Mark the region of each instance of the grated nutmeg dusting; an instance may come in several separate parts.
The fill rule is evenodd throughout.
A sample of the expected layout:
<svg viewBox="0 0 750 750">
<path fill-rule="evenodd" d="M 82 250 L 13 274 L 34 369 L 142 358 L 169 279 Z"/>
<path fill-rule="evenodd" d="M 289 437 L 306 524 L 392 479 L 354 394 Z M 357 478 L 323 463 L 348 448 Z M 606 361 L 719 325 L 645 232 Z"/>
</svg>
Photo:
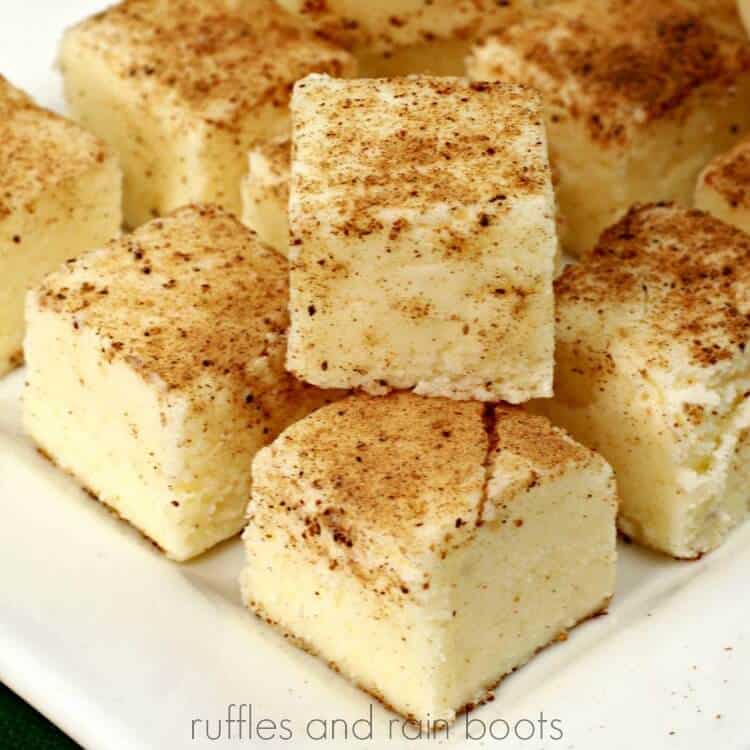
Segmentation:
<svg viewBox="0 0 750 750">
<path fill-rule="evenodd" d="M 602 145 L 626 144 L 636 130 L 666 119 L 683 119 L 709 90 L 716 100 L 732 96 L 732 85 L 750 73 L 750 45 L 706 13 L 697 11 L 679 0 L 604 0 L 594 3 L 570 0 L 552 6 L 502 31 L 477 49 L 469 66 L 475 77 L 500 78 L 538 87 L 556 117 L 583 121 L 591 138 Z"/>
<path fill-rule="evenodd" d="M 591 451 L 579 445 L 544 418 L 529 414 L 517 407 L 421 397 L 407 393 L 395 393 L 385 397 L 357 395 L 321 409 L 290 427 L 256 461 L 252 523 L 266 525 L 271 534 L 286 528 L 291 546 L 305 545 L 341 564 L 353 565 L 356 575 L 370 582 L 390 579 L 393 587 L 403 587 L 403 569 L 396 561 L 409 558 L 421 570 L 426 559 L 441 557 L 473 540 L 477 527 L 485 523 L 486 502 L 511 506 L 516 493 L 557 477 L 570 469 L 601 460 Z M 499 473 L 506 490 L 488 500 L 488 481 Z M 512 532 L 513 524 L 505 525 L 494 512 L 489 515 Z"/>
<path fill-rule="evenodd" d="M 313 71 L 341 75 L 353 69 L 353 60 L 347 52 L 317 38 L 298 21 L 270 0 L 245 0 L 231 4 L 223 0 L 125 0 L 86 20 L 66 33 L 85 48 L 90 49 L 126 86 L 137 89 L 143 106 L 166 101 L 186 109 L 211 125 L 230 129 L 238 127 L 241 119 L 256 107 L 269 104 L 286 110 L 294 81 Z"/>
<path fill-rule="evenodd" d="M 185 395 L 196 407 L 224 395 L 249 414 L 268 419 L 274 403 L 319 391 L 301 383 L 283 369 L 288 319 L 288 276 L 286 259 L 262 244 L 230 214 L 213 205 L 188 206 L 167 217 L 150 222 L 132 234 L 110 243 L 107 247 L 67 262 L 63 268 L 47 277 L 35 295 L 41 308 L 69 316 L 75 332 L 94 331 L 105 342 L 107 358 L 122 359 L 146 379 L 159 378 L 169 390 Z"/>
<path fill-rule="evenodd" d="M 702 182 L 718 193 L 733 208 L 750 208 L 750 138 L 746 138 L 729 151 L 715 158 L 709 165 L 701 177 Z"/>
<path fill-rule="evenodd" d="M 482 204 L 487 219 L 476 227 L 475 235 L 491 224 L 495 214 L 507 212 L 515 198 L 547 193 L 550 177 L 544 139 L 540 97 L 528 88 L 500 83 L 472 83 L 460 78 L 418 77 L 337 82 L 316 75 L 298 82 L 294 97 L 295 154 L 300 165 L 293 173 L 294 190 L 300 201 L 298 233 L 304 242 L 307 235 L 305 219 L 315 228 L 315 216 L 322 208 L 332 215 L 332 235 L 361 237 L 380 232 L 392 241 L 409 226 L 407 221 L 384 224 L 382 207 L 396 207 L 403 215 L 410 210 Z M 447 207 L 445 252 L 449 255 L 468 251 L 470 243 L 451 233 Z"/>
<path fill-rule="evenodd" d="M 0 76 L 0 220 L 20 210 L 28 211 L 36 198 L 51 187 L 76 178 L 89 171 L 98 167 L 107 159 L 111 158 L 103 142 L 71 122 L 38 106 L 24 93 L 10 84 L 4 77 Z"/>
<path fill-rule="evenodd" d="M 490 30 L 507 25 L 522 15 L 552 2 L 554 0 L 412 0 L 408 2 L 354 3 L 347 0 L 279 0 L 281 4 L 304 19 L 320 37 L 357 51 L 391 52 L 400 47 L 447 39 L 473 39 Z"/>
<path fill-rule="evenodd" d="M 669 368 L 671 352 L 679 351 L 695 367 L 710 368 L 745 356 L 750 344 L 750 236 L 704 213 L 664 203 L 634 207 L 622 220 L 603 233 L 599 243 L 582 265 L 568 267 L 556 283 L 559 326 L 561 333 L 575 328 L 573 321 L 583 312 L 598 320 L 597 326 L 610 348 L 619 338 L 635 337 L 644 343 L 650 353 L 647 366 Z"/>
</svg>

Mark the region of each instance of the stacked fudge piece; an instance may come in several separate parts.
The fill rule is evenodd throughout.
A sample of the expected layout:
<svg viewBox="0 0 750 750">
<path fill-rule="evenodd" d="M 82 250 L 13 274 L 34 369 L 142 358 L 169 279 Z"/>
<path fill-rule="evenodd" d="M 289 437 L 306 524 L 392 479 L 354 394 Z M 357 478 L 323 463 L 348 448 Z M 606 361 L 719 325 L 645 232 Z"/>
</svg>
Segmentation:
<svg viewBox="0 0 750 750">
<path fill-rule="evenodd" d="M 138 528 L 174 560 L 187 560 L 239 532 L 242 527 L 251 483 L 249 467 L 255 452 L 291 423 L 335 396 L 301 383 L 284 370 L 288 316 L 288 273 L 286 260 L 263 245 L 232 216 L 217 207 L 192 206 L 147 224 L 132 234 L 69 262 L 46 279 L 28 298 L 26 353 L 28 361 L 25 413 L 26 430 L 60 467 L 76 476 L 88 491 Z"/>
<path fill-rule="evenodd" d="M 71 113 L 92 134 L 39 108 L 0 78 L 0 262 L 11 282 L 0 291 L 0 371 L 20 359 L 21 311 L 27 285 L 25 427 L 46 455 L 177 561 L 189 560 L 245 528 L 241 597 L 250 609 L 410 720 L 447 720 L 489 698 L 497 682 L 581 621 L 604 610 L 614 591 L 616 524 L 633 539 L 678 558 L 694 558 L 716 547 L 748 513 L 750 441 L 750 237 L 727 223 L 746 224 L 743 131 L 749 130 L 750 49 L 732 1 L 700 14 L 695 0 L 560 0 L 376 3 L 249 0 L 126 0 L 66 32 L 60 56 Z M 556 278 L 561 242 L 584 260 Z M 693 199 L 703 211 L 644 201 Z M 461 72 L 472 45 L 470 79 L 425 74 Z M 119 237 L 121 199 L 132 234 Z M 412 77 L 353 78 L 358 75 L 421 73 Z"/>
<path fill-rule="evenodd" d="M 242 580 L 243 598 L 253 611 L 405 716 L 415 720 L 452 720 L 458 711 L 487 700 L 498 681 L 575 624 L 605 609 L 614 589 L 616 492 L 610 465 L 543 419 L 508 404 L 551 395 L 553 354 L 553 279 L 557 249 L 553 196 L 541 104 L 535 92 L 513 85 L 430 77 L 347 81 L 312 75 L 296 84 L 292 104 L 294 154 L 290 186 L 290 328 L 287 368 L 318 387 L 363 390 L 296 423 L 256 457 Z"/>
</svg>

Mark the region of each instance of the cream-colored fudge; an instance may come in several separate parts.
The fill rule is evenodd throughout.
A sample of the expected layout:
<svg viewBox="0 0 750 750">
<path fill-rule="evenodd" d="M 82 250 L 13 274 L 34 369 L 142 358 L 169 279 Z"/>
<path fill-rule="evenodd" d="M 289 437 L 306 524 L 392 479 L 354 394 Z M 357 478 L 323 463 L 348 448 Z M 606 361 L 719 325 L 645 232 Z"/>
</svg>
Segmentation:
<svg viewBox="0 0 750 750">
<path fill-rule="evenodd" d="M 700 176 L 695 195 L 695 207 L 710 213 L 720 219 L 750 233 L 750 138 L 746 138 L 728 152 L 714 158 Z"/>
<path fill-rule="evenodd" d="M 416 77 L 407 79 L 346 81 L 313 75 L 297 84 L 292 102 L 295 142 L 290 200 L 291 326 L 287 364 L 299 377 L 322 387 L 361 388 L 375 394 L 394 389 L 413 389 L 420 394 L 465 399 L 521 401 L 551 393 L 553 358 L 553 278 L 556 250 L 553 195 L 540 102 L 534 92 L 502 83 L 470 84 L 463 79 Z"/>
<path fill-rule="evenodd" d="M 67 264 L 30 293 L 27 306 L 28 331 L 26 341 L 28 372 L 24 403 L 25 428 L 46 454 L 103 502 L 145 534 L 175 560 L 187 560 L 241 530 L 251 485 L 250 463 L 257 450 L 271 441 L 282 429 L 332 397 L 297 381 L 284 370 L 288 298 L 287 263 L 280 255 L 260 244 L 252 233 L 217 207 L 187 207 L 164 219 L 152 221 L 133 234 Z"/>
<path fill-rule="evenodd" d="M 550 4 L 556 0 L 405 0 L 388 0 L 377 2 L 363 2 L 359 0 L 327 0 L 323 3 L 306 0 L 278 0 L 280 4 L 306 21 L 318 35 L 352 51 L 358 59 L 360 75 L 371 77 L 393 77 L 417 74 L 459 76 L 465 74 L 465 61 L 475 41 L 495 29 L 502 29 L 535 10 Z"/>
<path fill-rule="evenodd" d="M 349 54 L 315 37 L 270 0 L 246 0 L 233 9 L 220 0 L 126 0 L 68 30 L 59 53 L 68 105 L 76 120 L 109 142 L 119 154 L 125 175 L 125 219 L 131 227 L 192 201 L 211 201 L 240 214 L 240 182 L 246 171 L 248 150 L 255 141 L 289 132 L 288 100 L 294 81 L 314 71 L 337 75 L 354 73 L 354 62 Z"/>
<path fill-rule="evenodd" d="M 288 211 L 291 162 L 291 141 L 289 137 L 283 136 L 257 145 L 249 154 L 249 168 L 248 173 L 242 184 L 242 222 L 258 234 L 259 239 L 287 257 L 289 252 L 289 230 Z"/>
<path fill-rule="evenodd" d="M 243 600 L 255 613 L 277 626 L 303 648 L 327 661 L 348 679 L 412 720 L 453 720 L 458 712 L 487 700 L 502 677 L 529 660 L 542 647 L 565 634 L 570 627 L 605 608 L 614 590 L 616 493 L 612 470 L 601 457 L 581 446 L 543 419 L 511 407 L 393 394 L 384 398 L 355 395 L 296 423 L 256 457 L 248 527 L 243 535 L 248 559 L 241 578 Z"/>
<path fill-rule="evenodd" d="M 121 175 L 116 159 L 100 140 L 60 117 L 35 105 L 31 99 L 0 76 L 0 376 L 21 363 L 24 331 L 24 300 L 27 289 L 68 258 L 103 243 L 120 232 L 121 216 Z"/>
<path fill-rule="evenodd" d="M 693 12 L 675 0 L 605 0 L 593 3 L 582 0 L 570 0 L 552 6 L 507 29 L 475 50 L 468 66 L 472 77 L 483 80 L 503 79 L 533 86 L 542 91 L 546 105 L 551 157 L 561 218 L 563 245 L 575 255 L 592 248 L 601 231 L 619 218 L 637 201 L 676 200 L 690 205 L 698 175 L 713 156 L 728 149 L 750 125 L 750 45 L 735 34 L 724 33 L 709 13 Z"/>
<path fill-rule="evenodd" d="M 693 558 L 716 547 L 750 510 L 750 236 L 704 213 L 665 205 L 638 207 L 604 234 L 597 249 L 580 265 L 567 268 L 557 283 L 557 358 L 554 400 L 539 402 L 534 406 L 571 432 L 580 441 L 603 454 L 615 468 L 621 497 L 620 528 L 637 541 L 680 558 Z"/>
</svg>

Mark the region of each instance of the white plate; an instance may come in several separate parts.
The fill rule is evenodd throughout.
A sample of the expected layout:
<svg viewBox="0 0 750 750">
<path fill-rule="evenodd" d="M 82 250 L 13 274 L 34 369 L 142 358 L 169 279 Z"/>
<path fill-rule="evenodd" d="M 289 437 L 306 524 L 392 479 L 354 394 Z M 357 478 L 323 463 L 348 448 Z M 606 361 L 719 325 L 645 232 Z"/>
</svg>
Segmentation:
<svg viewBox="0 0 750 750">
<path fill-rule="evenodd" d="M 368 717 L 372 701 L 314 659 L 298 651 L 240 607 L 236 580 L 243 556 L 238 542 L 230 542 L 194 563 L 181 566 L 169 563 L 125 524 L 119 522 L 37 454 L 20 429 L 22 371 L 0 381 L 0 678 L 88 749 L 117 750 L 227 747 L 363 747 L 368 742 L 341 739 L 344 723 L 336 723 L 337 739 L 316 742 L 308 734 L 318 735 L 322 720 L 343 719 L 350 731 L 354 721 Z M 471 714 L 473 736 L 492 725 L 498 738 L 504 731 L 503 719 L 526 737 L 534 721 L 534 739 L 467 739 L 465 718 L 458 721 L 448 741 L 403 739 L 399 720 L 378 705 L 373 706 L 374 747 L 411 748 L 422 746 L 607 749 L 656 748 L 741 750 L 750 747 L 750 729 L 745 702 L 750 692 L 750 525 L 736 532 L 721 550 L 695 563 L 677 563 L 622 544 L 618 590 L 609 614 L 579 627 L 566 643 L 552 646 L 498 688 L 496 701 Z M 56 43 L 65 25 L 102 7 L 102 2 L 26 0 L 23 4 L 0 0 L 0 71 L 47 105 L 60 108 L 59 80 L 51 71 Z M 207 740 L 205 719 L 212 737 L 229 704 L 252 704 L 256 721 L 264 718 L 289 727 L 294 739 L 260 740 L 237 739 L 238 725 L 232 726 L 234 739 Z M 540 713 L 549 722 L 540 738 Z"/>
</svg>

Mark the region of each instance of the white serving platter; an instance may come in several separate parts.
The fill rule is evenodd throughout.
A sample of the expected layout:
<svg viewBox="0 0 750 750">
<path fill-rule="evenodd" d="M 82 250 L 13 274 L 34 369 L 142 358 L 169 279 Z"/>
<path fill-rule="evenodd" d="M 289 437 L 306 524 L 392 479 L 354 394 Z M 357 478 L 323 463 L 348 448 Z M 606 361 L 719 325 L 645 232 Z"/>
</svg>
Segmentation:
<svg viewBox="0 0 750 750">
<path fill-rule="evenodd" d="M 580 626 L 567 641 L 549 648 L 498 687 L 495 701 L 471 714 L 470 733 L 463 717 L 446 736 L 416 738 L 402 722 L 314 659 L 294 649 L 266 625 L 247 614 L 240 605 L 236 580 L 243 559 L 239 541 L 230 542 L 187 566 L 170 563 L 124 523 L 117 520 L 41 457 L 22 432 L 20 410 L 23 370 L 0 381 L 0 678 L 87 749 L 124 750 L 225 747 L 476 747 L 551 748 L 589 750 L 647 749 L 738 750 L 750 748 L 750 725 L 746 705 L 750 689 L 750 524 L 734 533 L 722 549 L 694 564 L 675 562 L 628 545 L 621 544 L 618 590 L 608 615 Z M 52 108 L 61 109 L 59 81 L 52 69 L 56 44 L 65 26 L 105 5 L 91 0 L 26 0 L 25 4 L 0 0 L 0 72 Z M 275 739 L 248 738 L 248 724 L 232 724 L 232 740 L 218 721 L 227 717 L 229 704 L 252 706 L 254 724 L 266 718 L 264 737 L 271 736 L 270 721 L 276 724 Z M 355 722 L 372 716 L 372 739 L 354 739 Z M 361 738 L 370 727 L 362 721 L 356 727 Z M 329 737 L 316 740 L 325 727 Z"/>
</svg>

